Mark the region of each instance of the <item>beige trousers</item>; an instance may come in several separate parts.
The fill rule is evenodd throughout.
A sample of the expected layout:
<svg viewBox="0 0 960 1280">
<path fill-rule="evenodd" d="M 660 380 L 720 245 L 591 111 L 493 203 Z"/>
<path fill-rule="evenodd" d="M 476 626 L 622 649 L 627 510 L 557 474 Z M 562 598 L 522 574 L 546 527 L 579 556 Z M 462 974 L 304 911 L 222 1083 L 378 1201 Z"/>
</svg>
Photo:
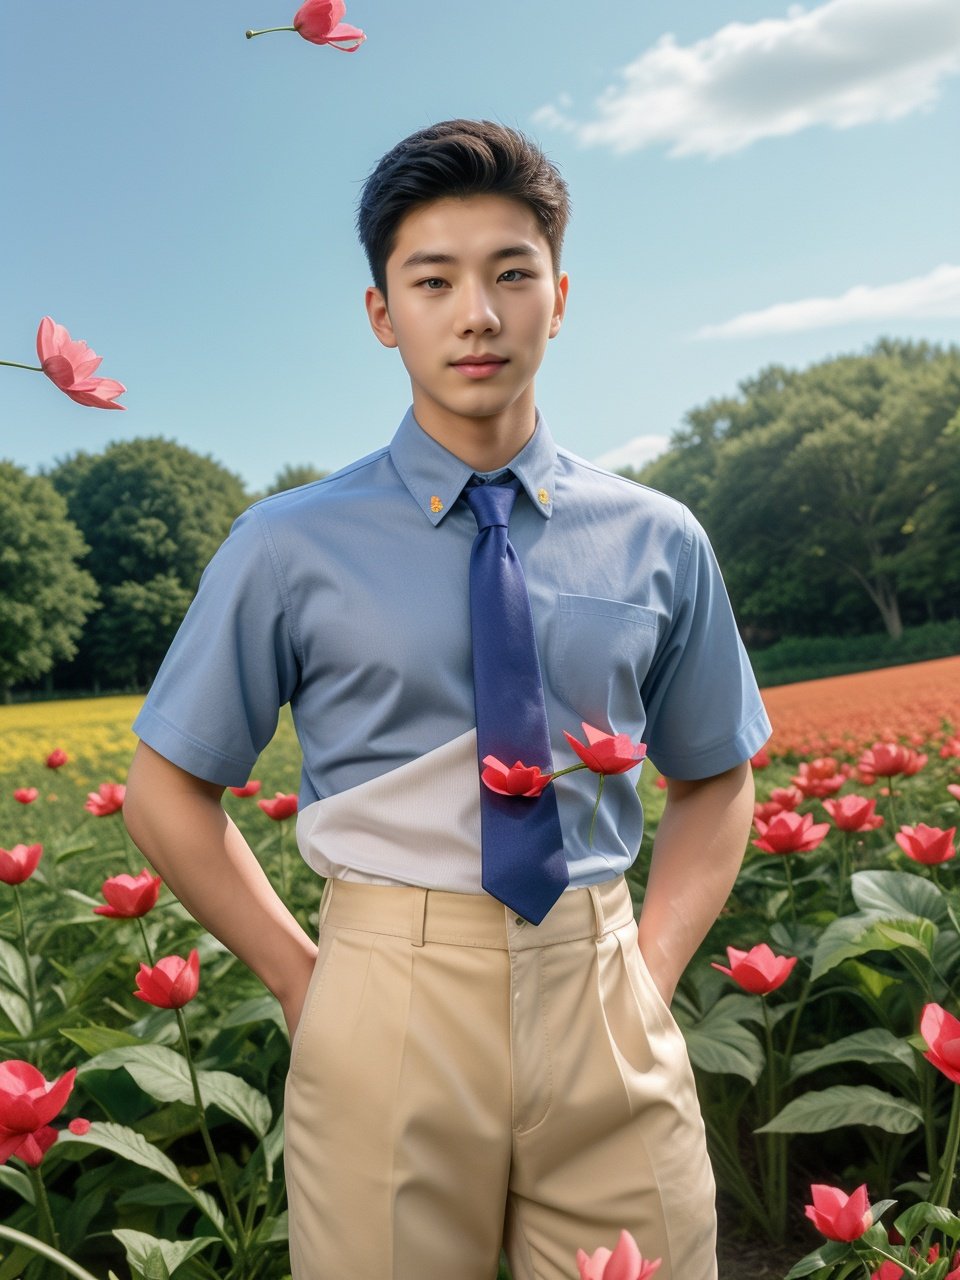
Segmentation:
<svg viewBox="0 0 960 1280">
<path fill-rule="evenodd" d="M 628 888 L 622 879 L 565 893 L 540 926 L 528 925 L 491 897 L 328 880 L 322 902 L 318 960 L 293 1042 L 285 1101 L 285 1168 L 289 1200 L 293 1280 L 495 1280 L 502 1242 L 516 1280 L 569 1280 L 576 1276 L 575 1251 L 615 1246 L 621 1227 L 632 1231 L 645 1258 L 663 1257 L 657 1280 L 712 1280 L 716 1276 L 714 1186 L 694 1083 L 681 1033 L 642 963 Z"/>
</svg>

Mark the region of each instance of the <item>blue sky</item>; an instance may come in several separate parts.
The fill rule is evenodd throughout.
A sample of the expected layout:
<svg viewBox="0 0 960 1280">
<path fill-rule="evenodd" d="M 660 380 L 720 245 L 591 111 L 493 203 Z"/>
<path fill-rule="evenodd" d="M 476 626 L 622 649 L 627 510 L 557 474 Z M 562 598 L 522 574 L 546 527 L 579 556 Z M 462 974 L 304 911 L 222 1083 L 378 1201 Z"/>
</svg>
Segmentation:
<svg viewBox="0 0 960 1280">
<path fill-rule="evenodd" d="M 288 462 L 333 469 L 388 442 L 410 399 L 398 353 L 382 349 L 369 331 L 361 299 L 369 274 L 354 232 L 355 203 L 363 178 L 385 149 L 423 124 L 457 116 L 487 117 L 518 127 L 537 138 L 570 183 L 574 210 L 562 264 L 572 277 L 567 320 L 538 377 L 538 401 L 558 439 L 579 454 L 613 464 L 642 459 L 679 425 L 685 412 L 774 361 L 798 368 L 840 352 L 860 351 L 881 333 L 955 343 L 960 325 L 960 9 L 955 0 L 839 0 L 790 6 L 771 0 L 621 0 L 590 6 L 559 0 L 467 5 L 455 0 L 351 0 L 345 17 L 369 36 L 355 55 L 311 45 L 291 33 L 244 39 L 244 30 L 289 22 L 297 5 L 286 0 L 175 0 L 153 5 L 125 0 L 23 0 L 5 7 L 0 66 L 3 266 L 0 289 L 0 358 L 32 363 L 38 319 L 48 313 L 105 357 L 99 373 L 126 383 L 125 414 L 81 408 L 36 374 L 0 368 L 0 455 L 33 470 L 81 448 L 97 452 L 113 439 L 163 435 L 215 457 L 260 489 Z"/>
</svg>

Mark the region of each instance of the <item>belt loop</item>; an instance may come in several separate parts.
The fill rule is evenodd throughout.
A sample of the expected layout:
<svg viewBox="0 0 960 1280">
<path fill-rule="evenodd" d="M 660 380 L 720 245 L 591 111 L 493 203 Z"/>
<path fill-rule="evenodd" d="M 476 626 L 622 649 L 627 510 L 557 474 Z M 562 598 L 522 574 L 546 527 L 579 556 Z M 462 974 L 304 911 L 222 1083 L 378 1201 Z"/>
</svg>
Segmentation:
<svg viewBox="0 0 960 1280">
<path fill-rule="evenodd" d="M 411 887 L 412 896 L 411 941 L 412 945 L 422 947 L 425 941 L 425 922 L 426 904 L 428 889 Z"/>
<path fill-rule="evenodd" d="M 604 935 L 605 931 L 605 923 L 603 907 L 601 902 L 599 886 L 595 884 L 592 884 L 587 887 L 591 897 L 594 911 L 596 930 L 596 936 L 597 940 L 601 939 Z"/>
<path fill-rule="evenodd" d="M 320 901 L 319 912 L 318 927 L 323 925 L 329 909 L 332 898 L 334 882 L 334 877 L 328 877 L 325 881 Z"/>
</svg>

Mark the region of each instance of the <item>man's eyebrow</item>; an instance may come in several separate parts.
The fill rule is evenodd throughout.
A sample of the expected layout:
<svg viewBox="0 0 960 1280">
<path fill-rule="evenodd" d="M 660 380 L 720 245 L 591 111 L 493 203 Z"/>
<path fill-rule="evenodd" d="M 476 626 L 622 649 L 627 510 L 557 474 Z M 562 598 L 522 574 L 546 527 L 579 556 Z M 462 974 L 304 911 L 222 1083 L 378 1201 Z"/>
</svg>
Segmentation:
<svg viewBox="0 0 960 1280">
<path fill-rule="evenodd" d="M 423 250 L 412 253 L 401 265 L 401 269 L 431 265 L 457 265 L 458 259 L 453 255 L 444 253 Z M 501 248 L 494 251 L 489 255 L 489 261 L 496 261 L 517 257 L 540 258 L 540 251 L 530 244 L 519 244 Z"/>
</svg>

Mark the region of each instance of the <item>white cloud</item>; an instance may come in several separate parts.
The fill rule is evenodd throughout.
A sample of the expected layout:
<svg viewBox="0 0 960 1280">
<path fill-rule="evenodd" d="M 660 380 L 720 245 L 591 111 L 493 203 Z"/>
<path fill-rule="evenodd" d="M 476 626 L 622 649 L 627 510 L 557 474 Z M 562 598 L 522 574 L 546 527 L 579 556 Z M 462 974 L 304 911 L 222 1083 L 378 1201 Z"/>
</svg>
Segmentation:
<svg viewBox="0 0 960 1280">
<path fill-rule="evenodd" d="M 785 16 L 748 23 L 734 22 L 685 47 L 669 33 L 621 70 L 618 80 L 596 98 L 594 119 L 580 122 L 572 117 L 567 93 L 533 113 L 536 122 L 573 133 L 586 146 L 606 146 L 621 154 L 653 145 L 667 145 L 671 156 L 702 154 L 715 157 L 740 150 L 762 138 L 789 135 L 819 124 L 840 128 L 896 119 L 935 104 L 943 78 L 960 73 L 960 4 L 955 0 L 831 0 L 811 10 L 791 4 Z"/>
<path fill-rule="evenodd" d="M 891 284 L 877 286 L 857 285 L 836 297 L 815 297 L 774 305 L 762 310 L 744 313 L 720 324 L 702 327 L 694 336 L 700 338 L 723 338 L 755 336 L 815 329 L 854 322 L 879 322 L 907 318 L 960 318 L 960 266 L 942 264 L 927 274 Z"/>
<path fill-rule="evenodd" d="M 612 471 L 628 467 L 638 470 L 644 465 L 667 450 L 670 442 L 669 436 L 660 434 L 648 434 L 635 437 L 624 444 L 604 453 L 594 460 L 600 466 Z"/>
</svg>

